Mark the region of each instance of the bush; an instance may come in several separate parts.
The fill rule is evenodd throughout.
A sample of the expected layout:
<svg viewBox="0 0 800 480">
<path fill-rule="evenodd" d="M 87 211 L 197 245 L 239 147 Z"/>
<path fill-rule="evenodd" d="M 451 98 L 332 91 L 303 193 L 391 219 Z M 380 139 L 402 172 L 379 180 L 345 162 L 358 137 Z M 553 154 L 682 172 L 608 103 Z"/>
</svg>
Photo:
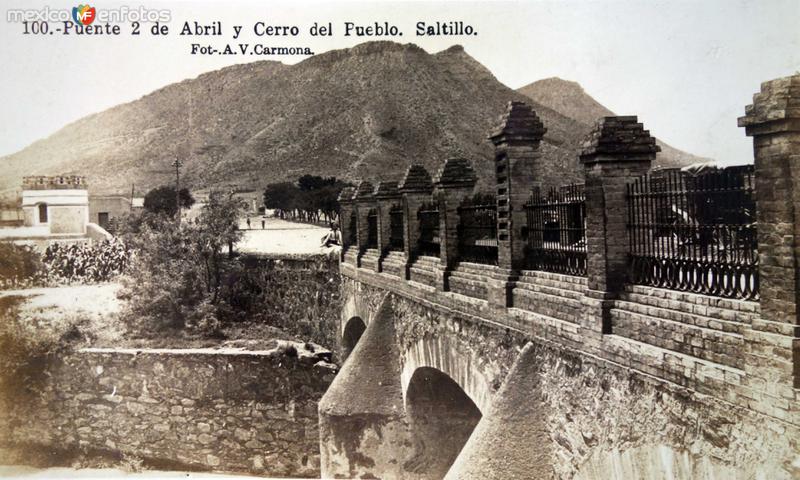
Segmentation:
<svg viewBox="0 0 800 480">
<path fill-rule="evenodd" d="M 82 338 L 80 331 L 80 321 L 74 318 L 63 318 L 58 321 L 38 321 L 34 318 L 22 318 L 19 313 L 19 306 L 24 298 L 17 296 L 2 296 L 0 300 L 0 391 L 6 400 L 14 401 L 29 395 L 39 393 L 46 367 L 54 357 L 62 355 L 69 350 L 72 344 Z"/>
<path fill-rule="evenodd" d="M 25 246 L 20 246 L 12 243 L 0 242 L 0 289 L 21 288 L 28 288 L 44 281 L 44 270 L 40 255 L 33 247 Z"/>
<path fill-rule="evenodd" d="M 130 261 L 130 253 L 125 245 L 117 240 L 108 240 L 92 245 L 81 243 L 66 244 L 54 243 L 48 246 L 42 255 L 34 247 L 17 245 L 10 243 L 0 242 L 0 289 L 18 288 L 28 288 L 56 284 L 105 282 L 113 279 L 125 271 Z"/>
<path fill-rule="evenodd" d="M 130 261 L 130 254 L 125 244 L 118 240 L 113 239 L 103 241 L 94 245 L 82 244 L 71 244 L 65 245 L 56 243 L 49 245 L 43 256 L 43 260 L 48 277 L 55 283 L 91 283 L 108 281 L 116 277 L 125 271 Z"/>
<path fill-rule="evenodd" d="M 236 223 L 244 206 L 239 200 L 213 193 L 196 221 L 179 223 L 164 215 L 150 216 L 129 228 L 125 238 L 136 253 L 128 274 L 123 280 L 122 299 L 128 300 L 124 319 L 143 334 L 157 334 L 167 329 L 179 329 L 204 335 L 217 335 L 221 326 L 220 313 L 229 310 L 222 292 L 227 278 L 240 269 L 239 262 L 227 255 L 224 251 L 242 237 Z"/>
</svg>

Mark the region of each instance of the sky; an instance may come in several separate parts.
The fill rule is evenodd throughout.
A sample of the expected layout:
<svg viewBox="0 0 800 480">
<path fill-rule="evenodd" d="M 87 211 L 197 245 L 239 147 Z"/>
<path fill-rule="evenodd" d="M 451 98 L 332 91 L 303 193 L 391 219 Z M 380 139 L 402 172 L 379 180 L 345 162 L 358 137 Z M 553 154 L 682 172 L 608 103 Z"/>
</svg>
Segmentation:
<svg viewBox="0 0 800 480">
<path fill-rule="evenodd" d="M 143 23 L 140 36 L 130 36 L 131 22 L 120 23 L 121 36 L 23 34 L 23 24 L 8 21 L 8 9 L 71 9 L 78 3 L 6 0 L 1 4 L 0 33 L 0 106 L 0 156 L 12 153 L 82 117 L 137 98 L 160 87 L 229 65 L 254 60 L 302 61 L 305 56 L 252 56 L 190 55 L 191 44 L 259 43 L 270 46 L 307 46 L 316 53 L 348 47 L 370 40 L 388 40 L 416 44 L 432 53 L 459 44 L 506 85 L 515 89 L 537 80 L 554 76 L 580 83 L 586 92 L 617 114 L 636 114 L 653 135 L 677 148 L 727 164 L 752 163 L 752 143 L 735 123 L 763 81 L 800 72 L 800 0 L 616 1 L 440 2 L 279 2 L 143 1 L 91 3 L 99 11 L 126 7 L 168 11 L 168 36 L 150 35 L 151 23 Z M 423 37 L 414 35 L 416 22 L 461 21 L 472 26 L 478 35 Z M 384 37 L 344 36 L 344 22 L 366 25 L 388 22 L 402 30 L 404 36 Z M 219 37 L 197 37 L 177 35 L 185 21 L 207 24 L 220 20 L 224 34 Z M 301 33 L 296 37 L 257 37 L 252 30 L 256 22 L 272 25 L 297 25 Z M 311 37 L 307 29 L 316 22 L 334 25 L 332 37 Z M 232 40 L 233 25 L 244 26 L 239 40 Z M 51 31 L 61 24 L 50 22 Z"/>
</svg>

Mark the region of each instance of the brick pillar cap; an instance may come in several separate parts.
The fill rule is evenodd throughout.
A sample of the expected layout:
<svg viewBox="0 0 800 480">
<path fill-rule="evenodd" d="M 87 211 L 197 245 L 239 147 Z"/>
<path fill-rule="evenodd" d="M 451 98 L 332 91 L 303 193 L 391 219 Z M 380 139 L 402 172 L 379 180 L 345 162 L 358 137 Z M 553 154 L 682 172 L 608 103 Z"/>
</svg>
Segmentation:
<svg viewBox="0 0 800 480">
<path fill-rule="evenodd" d="M 434 183 L 438 188 L 473 188 L 477 181 L 477 176 L 469 161 L 463 158 L 450 158 L 445 161 L 437 173 Z"/>
<path fill-rule="evenodd" d="M 355 191 L 356 191 L 354 187 L 347 186 L 342 189 L 337 199 L 340 204 L 348 204 L 353 202 L 354 198 Z"/>
<path fill-rule="evenodd" d="M 415 164 L 410 166 L 409 166 L 403 178 L 399 183 L 398 188 L 401 193 L 411 193 L 413 192 L 430 194 L 433 188 L 431 176 L 425 168 L 419 164 Z"/>
<path fill-rule="evenodd" d="M 394 181 L 383 181 L 379 182 L 375 189 L 373 194 L 375 198 L 386 199 L 397 198 L 401 195 L 398 189 L 398 182 Z"/>
<path fill-rule="evenodd" d="M 745 116 L 738 118 L 738 126 L 746 128 L 747 135 L 763 133 L 770 133 L 776 131 L 800 131 L 800 74 L 776 79 L 761 83 L 761 91 L 753 96 L 753 103 L 745 107 Z"/>
<path fill-rule="evenodd" d="M 497 127 L 489 134 L 488 138 L 496 145 L 503 143 L 513 143 L 517 142 L 534 143 L 540 142 L 547 130 L 536 113 L 530 106 L 523 102 L 512 101 L 507 104 L 506 112 L 499 117 Z"/>
<path fill-rule="evenodd" d="M 600 162 L 637 161 L 652 161 L 661 149 L 656 143 L 656 139 L 650 135 L 650 131 L 643 129 L 643 124 L 639 123 L 636 116 L 609 116 L 600 118 L 593 129 L 583 142 L 580 157 L 581 163 L 588 164 Z"/>
<path fill-rule="evenodd" d="M 360 181 L 356 187 L 355 194 L 353 198 L 358 201 L 359 200 L 372 200 L 374 195 L 374 187 L 370 182 L 366 181 Z"/>
</svg>

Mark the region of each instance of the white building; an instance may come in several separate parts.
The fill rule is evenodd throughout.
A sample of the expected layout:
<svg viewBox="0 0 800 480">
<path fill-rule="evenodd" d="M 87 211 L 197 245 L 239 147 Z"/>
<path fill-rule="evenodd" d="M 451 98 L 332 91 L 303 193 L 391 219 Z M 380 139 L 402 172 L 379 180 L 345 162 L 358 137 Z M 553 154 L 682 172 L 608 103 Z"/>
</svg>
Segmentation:
<svg viewBox="0 0 800 480">
<path fill-rule="evenodd" d="M 0 229 L 0 241 L 8 241 L 18 244 L 32 245 L 42 249 L 54 242 L 65 243 L 98 241 L 111 238 L 109 233 L 94 223 L 90 223 L 89 193 L 84 177 L 80 176 L 33 176 L 24 178 L 19 201 L 23 222 L 23 226 L 13 226 L 14 222 L 4 222 L 12 225 Z"/>
<path fill-rule="evenodd" d="M 89 195 L 84 177 L 78 176 L 37 176 L 23 178 L 22 201 L 22 207 L 24 215 L 24 225 L 28 227 L 45 227 L 48 234 L 86 234 L 89 221 Z"/>
</svg>

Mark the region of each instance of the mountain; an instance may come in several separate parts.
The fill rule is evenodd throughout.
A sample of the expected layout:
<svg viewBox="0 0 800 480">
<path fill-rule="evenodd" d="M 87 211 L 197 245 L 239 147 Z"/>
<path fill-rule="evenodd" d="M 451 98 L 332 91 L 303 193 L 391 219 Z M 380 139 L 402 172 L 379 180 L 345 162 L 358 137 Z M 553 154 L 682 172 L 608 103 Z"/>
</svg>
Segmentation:
<svg viewBox="0 0 800 480">
<path fill-rule="evenodd" d="M 533 88 L 542 100 L 535 100 L 502 84 L 486 68 L 457 46 L 432 55 L 412 44 L 403 45 L 391 42 L 370 42 L 351 48 L 323 53 L 293 65 L 262 61 L 228 67 L 161 88 L 139 99 L 78 120 L 15 154 L 0 158 L 0 189 L 17 189 L 23 174 L 86 174 L 92 192 L 126 192 L 134 182 L 139 192 L 171 181 L 169 165 L 177 155 L 185 161 L 181 179 L 194 189 L 231 185 L 259 189 L 272 182 L 293 180 L 306 172 L 343 178 L 398 179 L 409 164 L 421 162 L 433 173 L 447 156 L 464 156 L 472 161 L 486 187 L 492 183 L 492 150 L 487 135 L 510 100 L 528 101 L 549 129 L 542 147 L 545 160 L 564 167 L 558 182 L 578 179 L 577 149 L 590 126 L 566 97 L 559 103 L 556 88 Z M 581 101 L 594 100 L 583 94 Z"/>
<path fill-rule="evenodd" d="M 599 117 L 616 115 L 616 114 L 598 102 L 584 91 L 582 87 L 576 82 L 564 80 L 556 77 L 552 77 L 534 82 L 517 90 L 521 94 L 540 104 L 548 107 L 584 125 L 593 125 Z M 710 159 L 696 156 L 674 148 L 657 139 L 657 143 L 662 149 L 653 164 L 654 167 L 660 167 L 681 166 L 695 163 L 712 161 Z"/>
</svg>

